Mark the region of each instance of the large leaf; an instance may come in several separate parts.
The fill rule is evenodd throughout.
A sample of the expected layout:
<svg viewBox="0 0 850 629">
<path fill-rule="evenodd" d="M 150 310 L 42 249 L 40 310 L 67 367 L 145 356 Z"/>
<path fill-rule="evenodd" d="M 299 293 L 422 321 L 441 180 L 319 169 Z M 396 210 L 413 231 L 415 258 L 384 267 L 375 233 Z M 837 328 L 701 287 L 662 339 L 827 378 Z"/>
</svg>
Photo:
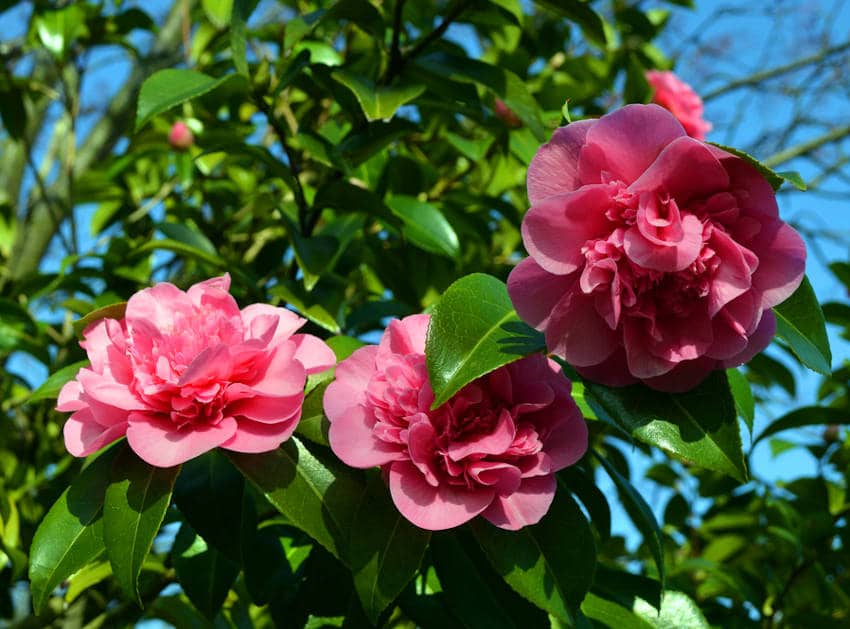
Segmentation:
<svg viewBox="0 0 850 629">
<path fill-rule="evenodd" d="M 166 69 L 156 72 L 143 82 L 139 95 L 135 125 L 136 131 L 155 116 L 168 110 L 182 103 L 210 92 L 230 80 L 241 75 L 231 74 L 218 78 L 214 78 L 195 71 L 183 69 Z"/>
<path fill-rule="evenodd" d="M 470 382 L 492 370 L 543 348 L 542 340 L 536 332 L 519 319 L 513 308 L 504 283 L 489 275 L 477 273 L 460 278 L 448 288 L 435 308 L 430 323 L 426 345 L 427 367 L 435 398 L 432 408 L 437 408 Z"/>
<path fill-rule="evenodd" d="M 516 531 L 505 531 L 479 518 L 472 523 L 473 532 L 496 570 L 512 588 L 533 603 L 564 622 L 573 623 L 580 604 L 592 583 L 596 560 L 594 539 L 588 523 L 575 501 L 565 492 L 558 492 L 549 511 L 539 523 Z M 565 544 L 565 535 L 570 540 Z"/>
<path fill-rule="evenodd" d="M 699 386 L 685 393 L 671 394 L 654 391 L 642 385 L 635 385 L 619 388 L 608 388 L 591 382 L 586 383 L 586 398 L 598 415 L 648 444 L 656 446 L 684 461 L 727 474 L 741 482 L 746 482 L 747 475 L 735 405 L 725 373 L 716 370 Z"/>
<path fill-rule="evenodd" d="M 372 623 L 376 624 L 381 613 L 400 593 L 417 572 L 430 537 L 430 533 L 413 525 L 402 516 L 390 498 L 387 486 L 379 473 L 374 473 L 370 478 L 356 514 L 351 531 L 350 561 L 355 587 L 366 614 Z"/>
<path fill-rule="evenodd" d="M 298 438 L 292 437 L 280 449 L 262 454 L 248 454 L 230 453 L 229 457 L 241 471 L 290 522 L 310 535 L 338 558 L 344 559 L 351 528 L 364 486 L 352 469 L 345 466 L 332 457 L 313 453 Z"/>
<path fill-rule="evenodd" d="M 767 426 L 754 441 L 755 444 L 767 437 L 783 431 L 804 426 L 837 424 L 838 425 L 850 425 L 850 414 L 846 409 L 821 406 L 809 406 L 796 409 L 779 418 Z"/>
<path fill-rule="evenodd" d="M 354 93 L 366 117 L 370 121 L 390 119 L 401 106 L 425 92 L 425 86 L 418 84 L 405 85 L 377 86 L 372 81 L 365 77 L 343 69 L 339 69 L 333 72 L 333 78 L 344 85 Z"/>
<path fill-rule="evenodd" d="M 203 538 L 196 534 L 189 525 L 184 523 L 176 538 L 172 552 L 174 565 L 181 587 L 193 604 L 207 619 L 212 620 L 217 614 L 225 600 L 230 589 L 239 573 L 239 566 L 213 548 L 208 547 Z"/>
<path fill-rule="evenodd" d="M 823 313 L 808 278 L 804 278 L 800 286 L 787 300 L 773 309 L 777 324 L 777 335 L 788 343 L 795 355 L 809 368 L 824 375 L 830 375 L 832 358 Z"/>
<path fill-rule="evenodd" d="M 103 537 L 106 548 L 106 553 L 117 581 L 127 596 L 141 603 L 137 581 L 144 561 L 159 530 L 170 502 L 172 489 L 180 467 L 164 468 L 153 467 L 139 459 L 128 447 L 117 456 L 112 467 L 111 481 L 106 490 L 103 512 Z"/>
<path fill-rule="evenodd" d="M 711 625 L 706 620 L 695 601 L 682 592 L 674 591 L 667 591 L 663 596 L 660 610 L 646 602 L 639 599 L 634 606 L 635 613 L 642 617 L 650 626 L 656 629 L 667 629 L 671 627 L 678 629 L 710 629 Z"/>
<path fill-rule="evenodd" d="M 103 539 L 101 514 L 106 490 L 114 458 L 125 445 L 111 448 L 98 456 L 79 474 L 48 511 L 35 533 L 31 547 L 29 575 L 33 606 L 36 613 L 40 613 L 55 588 L 63 581 L 88 564 L 96 560 L 105 550 Z"/>
<path fill-rule="evenodd" d="M 645 542 L 649 547 L 657 568 L 660 581 L 663 589 L 665 581 L 665 574 L 663 540 L 660 529 L 651 509 L 641 495 L 637 492 L 628 479 L 624 478 L 604 457 L 597 455 L 598 460 L 602 463 L 617 489 L 621 503 L 637 528 L 643 536 Z"/>
<path fill-rule="evenodd" d="M 453 228 L 439 209 L 434 205 L 409 196 L 398 195 L 390 198 L 386 203 L 393 212 L 404 224 L 403 233 L 412 243 L 427 251 L 453 258 L 458 256 L 460 249 L 459 240 Z"/>
</svg>

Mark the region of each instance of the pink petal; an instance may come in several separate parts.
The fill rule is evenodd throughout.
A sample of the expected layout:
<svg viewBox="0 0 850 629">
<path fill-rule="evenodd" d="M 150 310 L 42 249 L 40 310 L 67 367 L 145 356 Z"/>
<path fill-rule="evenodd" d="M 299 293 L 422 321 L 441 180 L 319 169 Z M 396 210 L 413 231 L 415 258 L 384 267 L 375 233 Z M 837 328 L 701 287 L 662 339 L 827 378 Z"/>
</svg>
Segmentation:
<svg viewBox="0 0 850 629">
<path fill-rule="evenodd" d="M 288 397 L 303 392 L 306 381 L 306 371 L 303 365 L 295 359 L 297 344 L 290 339 L 284 342 L 273 349 L 266 367 L 257 378 L 248 383 L 257 393 L 275 397 Z"/>
<path fill-rule="evenodd" d="M 205 311 L 215 311 L 217 316 L 224 318 L 240 318 L 239 308 L 235 300 L 229 292 L 230 282 L 229 273 L 224 276 L 213 278 L 196 284 L 189 288 L 186 294 L 197 307 Z"/>
<path fill-rule="evenodd" d="M 682 218 L 682 227 L 683 233 L 681 241 L 665 246 L 653 243 L 646 239 L 637 226 L 630 227 L 626 232 L 624 240 L 624 249 L 627 256 L 634 262 L 643 268 L 666 272 L 677 272 L 685 269 L 697 259 L 702 248 L 703 227 L 701 222 L 696 216 L 689 214 Z"/>
<path fill-rule="evenodd" d="M 141 413 L 131 413 L 128 419 L 127 435 L 128 443 L 137 455 L 150 464 L 159 467 L 173 467 L 219 446 L 230 439 L 236 433 L 237 423 L 233 417 L 227 417 L 217 424 L 201 426 L 189 426 L 179 429 L 169 420 L 157 415 Z"/>
<path fill-rule="evenodd" d="M 648 169 L 644 172 L 629 186 L 629 190 L 634 192 L 651 191 L 664 192 L 675 198 L 681 207 L 685 207 L 685 203 L 692 198 L 708 196 L 713 193 L 727 190 L 729 186 L 729 175 L 707 145 L 691 137 L 683 136 L 675 139 L 661 151 Z"/>
<path fill-rule="evenodd" d="M 805 272 L 806 251 L 804 242 L 795 230 L 783 222 L 777 221 L 765 225 L 757 237 L 759 247 L 756 253 L 759 258 L 759 266 L 753 277 L 753 287 L 763 295 L 762 306 L 766 309 L 782 303 L 799 287 Z"/>
<path fill-rule="evenodd" d="M 774 190 L 763 176 L 753 167 L 742 159 L 710 144 L 705 144 L 706 148 L 718 159 L 727 172 L 730 178 L 729 190 L 735 195 L 743 215 L 749 215 L 762 219 L 776 219 L 778 215 L 778 208 Z"/>
<path fill-rule="evenodd" d="M 587 380 L 613 387 L 621 387 L 637 383 L 639 381 L 629 370 L 625 350 L 621 347 L 606 359 L 598 364 L 581 367 L 576 367 L 576 371 Z"/>
<path fill-rule="evenodd" d="M 126 349 L 126 330 L 122 323 L 113 319 L 102 319 L 88 326 L 84 332 L 84 340 L 79 344 L 84 348 L 91 363 L 91 369 L 97 373 L 104 374 L 119 382 L 126 383 L 132 381 L 132 369 Z"/>
<path fill-rule="evenodd" d="M 610 224 L 605 215 L 606 211 L 612 204 L 610 187 L 600 186 L 584 186 L 575 192 L 558 196 L 548 197 L 532 206 L 522 222 L 522 237 L 527 250 L 540 266 L 552 273 L 563 275 L 577 270 L 583 261 L 582 248 L 589 240 L 607 236 L 606 230 L 610 233 Z"/>
<path fill-rule="evenodd" d="M 507 530 L 517 530 L 525 526 L 538 523 L 548 511 L 554 498 L 557 483 L 553 475 L 539 477 L 525 478 L 519 488 L 514 492 L 506 496 L 496 496 L 492 502 L 482 515 L 494 525 Z"/>
<path fill-rule="evenodd" d="M 355 351 L 346 359 L 338 364 L 335 370 L 335 379 L 327 388 L 323 397 L 323 406 L 325 414 L 331 422 L 354 406 L 358 405 L 364 395 L 370 380 L 375 371 L 375 358 L 378 350 L 377 346 L 365 346 Z"/>
<path fill-rule="evenodd" d="M 467 467 L 466 472 L 478 484 L 495 489 L 498 495 L 505 495 L 515 492 L 519 487 L 522 481 L 522 474 L 516 465 L 506 462 L 482 460 L 482 461 L 470 463 Z"/>
<path fill-rule="evenodd" d="M 680 362 L 670 371 L 658 377 L 645 379 L 644 383 L 651 388 L 661 391 L 673 393 L 684 392 L 694 388 L 708 376 L 712 370 L 718 367 L 717 361 L 707 357 L 701 357 L 697 359 Z"/>
<path fill-rule="evenodd" d="M 332 450 L 341 460 L 352 467 L 367 468 L 385 464 L 404 457 L 402 445 L 388 443 L 376 438 L 373 433 L 374 417 L 359 405 L 353 405 L 340 414 L 330 417 L 329 440 Z M 335 382 L 328 387 L 330 391 Z"/>
<path fill-rule="evenodd" d="M 229 375 L 233 372 L 233 361 L 227 345 L 219 344 L 203 349 L 192 361 L 180 377 L 177 386 L 182 387 L 190 384 L 195 385 L 200 385 L 215 381 L 227 380 Z"/>
<path fill-rule="evenodd" d="M 678 137 L 686 135 L 684 129 L 670 112 L 656 105 L 628 105 L 602 117 L 587 133 L 585 146 L 582 150 L 579 159 L 579 176 L 583 183 L 604 183 L 611 180 L 618 180 L 628 185 L 638 179 L 650 166 L 665 147 Z"/>
<path fill-rule="evenodd" d="M 754 332 L 750 334 L 746 348 L 737 354 L 721 361 L 722 368 L 736 367 L 749 361 L 757 354 L 765 349 L 770 343 L 776 331 L 776 322 L 774 314 L 771 310 L 764 311 L 764 313 L 758 326 Z"/>
<path fill-rule="evenodd" d="M 250 338 L 259 338 L 253 334 L 262 334 L 264 327 L 254 320 L 266 317 L 273 317 L 278 321 L 271 344 L 278 344 L 286 340 L 307 322 L 302 318 L 286 308 L 275 307 L 267 304 L 256 303 L 245 307 L 241 312 L 241 316 L 244 327 Z"/>
<path fill-rule="evenodd" d="M 245 397 L 227 405 L 226 414 L 235 417 L 246 417 L 257 422 L 271 424 L 299 417 L 304 397 L 302 392 L 289 396 L 284 397 L 278 396 L 268 396 L 260 395 L 252 397 Z"/>
<path fill-rule="evenodd" d="M 179 323 L 175 320 L 176 315 L 191 317 L 195 311 L 195 306 L 188 295 L 170 283 L 162 282 L 134 294 L 128 301 L 125 318 L 128 329 L 134 340 L 137 335 L 135 329 L 138 324 L 143 332 L 142 337 L 150 336 L 154 330 L 157 337 L 161 336 L 160 330 L 168 330 L 179 329 Z"/>
<path fill-rule="evenodd" d="M 717 270 L 710 289 L 708 315 L 714 317 L 723 307 L 752 288 L 752 276 L 758 267 L 760 262 L 755 254 L 734 241 L 724 232 L 719 229 L 714 229 L 710 241 L 710 246 L 714 249 L 721 261 L 721 265 Z"/>
<path fill-rule="evenodd" d="M 84 368 L 79 371 L 77 378 L 86 396 L 106 405 L 125 410 L 143 410 L 146 406 L 130 390 L 127 385 L 116 382 L 110 378 L 95 373 L 89 369 Z"/>
<path fill-rule="evenodd" d="M 296 428 L 298 423 L 297 419 L 275 423 L 261 423 L 243 419 L 238 419 L 236 431 L 232 437 L 220 444 L 222 448 L 233 451 L 249 453 L 258 453 L 271 451 L 278 447 L 292 435 Z"/>
<path fill-rule="evenodd" d="M 573 191 L 580 187 L 581 183 L 578 176 L 578 160 L 580 150 L 584 143 L 587 131 L 596 124 L 598 120 L 581 120 L 557 129 L 549 142 L 540 147 L 534 157 L 527 171 L 527 188 L 530 202 L 534 204 L 548 197 Z"/>
<path fill-rule="evenodd" d="M 415 525 L 427 530 L 443 530 L 455 527 L 468 521 L 486 509 L 495 497 L 495 491 L 491 489 L 468 489 L 464 487 L 445 485 L 433 487 L 426 482 L 417 468 L 408 461 L 397 461 L 390 464 L 389 471 L 389 486 L 394 503 L 404 517 Z"/>
<path fill-rule="evenodd" d="M 588 443 L 588 429 L 580 411 L 571 398 L 560 400 L 547 409 L 547 415 L 556 415 L 557 419 L 551 423 L 551 428 L 544 437 L 543 448 L 550 458 L 553 472 L 572 465 L 582 458 L 587 451 Z"/>
<path fill-rule="evenodd" d="M 58 396 L 56 410 L 63 412 L 67 412 L 76 411 L 86 407 L 86 403 L 81 400 L 82 389 L 80 383 L 76 380 L 71 380 L 64 384 Z"/>
<path fill-rule="evenodd" d="M 290 338 L 296 345 L 296 349 L 294 359 L 301 363 L 304 367 L 308 375 L 326 370 L 336 365 L 336 357 L 333 351 L 324 341 L 312 335 L 306 334 L 296 334 Z"/>
<path fill-rule="evenodd" d="M 393 355 L 424 354 L 427 333 L 430 315 L 421 314 L 406 317 L 402 320 L 394 319 L 388 325 L 378 347 L 376 361 L 380 361 Z"/>
<path fill-rule="evenodd" d="M 549 350 L 556 355 L 561 357 L 573 366 L 588 366 L 602 362 L 616 350 L 620 343 L 618 334 L 614 332 L 596 310 L 594 298 L 578 291 L 576 286 L 564 296 L 552 311 L 548 325 L 545 330 L 546 344 Z"/>
<path fill-rule="evenodd" d="M 554 275 L 546 271 L 532 258 L 525 258 L 512 271 L 508 277 L 507 286 L 511 300 L 520 318 L 530 325 L 539 330 L 544 329 L 555 306 L 572 287 L 575 282 L 575 278 L 570 276 Z"/>
<path fill-rule="evenodd" d="M 644 379 L 659 376 L 673 369 L 676 365 L 675 361 L 663 358 L 653 353 L 648 346 L 648 340 L 647 323 L 643 320 L 629 318 L 624 321 L 623 336 L 629 371 L 637 378 Z"/>
<path fill-rule="evenodd" d="M 453 441 L 449 443 L 447 451 L 450 458 L 456 462 L 472 454 L 489 455 L 496 455 L 504 453 L 512 444 L 516 433 L 516 428 L 510 413 L 503 408 L 491 433 L 480 435 L 473 435 L 466 441 Z"/>
<path fill-rule="evenodd" d="M 95 452 L 110 443 L 124 436 L 127 429 L 126 422 L 105 427 L 94 421 L 88 409 L 82 409 L 70 416 L 64 424 L 63 431 L 65 446 L 69 453 L 78 457 L 83 457 Z"/>
</svg>

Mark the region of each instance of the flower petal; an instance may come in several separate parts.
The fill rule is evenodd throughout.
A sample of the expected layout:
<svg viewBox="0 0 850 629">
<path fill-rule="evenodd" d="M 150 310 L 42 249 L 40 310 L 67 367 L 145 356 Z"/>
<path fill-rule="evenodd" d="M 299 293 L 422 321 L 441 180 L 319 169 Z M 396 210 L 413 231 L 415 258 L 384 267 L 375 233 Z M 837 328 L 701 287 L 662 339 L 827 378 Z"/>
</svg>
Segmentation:
<svg viewBox="0 0 850 629">
<path fill-rule="evenodd" d="M 596 124 L 598 120 L 583 120 L 571 123 L 564 127 L 556 129 L 550 141 L 539 148 L 528 168 L 527 175 L 527 188 L 530 202 L 534 204 L 548 197 L 573 191 L 580 187 L 581 183 L 578 176 L 578 158 L 588 130 Z"/>
<path fill-rule="evenodd" d="M 507 530 L 517 530 L 526 526 L 538 523 L 548 511 L 554 498 L 557 482 L 553 475 L 523 479 L 521 484 L 515 492 L 505 496 L 496 496 L 482 515 L 494 525 Z"/>
<path fill-rule="evenodd" d="M 217 424 L 201 426 L 187 426 L 179 429 L 169 420 L 157 415 L 142 413 L 131 413 L 128 419 L 127 435 L 129 446 L 145 461 L 157 467 L 173 467 L 219 446 L 230 439 L 236 433 L 237 423 L 233 417 L 227 417 Z"/>
</svg>

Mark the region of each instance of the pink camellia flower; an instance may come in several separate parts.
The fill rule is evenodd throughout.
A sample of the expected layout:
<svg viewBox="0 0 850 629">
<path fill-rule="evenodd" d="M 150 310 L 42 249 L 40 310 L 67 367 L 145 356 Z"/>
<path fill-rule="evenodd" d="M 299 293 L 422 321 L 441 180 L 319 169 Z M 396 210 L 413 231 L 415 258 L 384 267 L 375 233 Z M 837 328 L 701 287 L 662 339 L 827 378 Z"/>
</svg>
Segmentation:
<svg viewBox="0 0 850 629">
<path fill-rule="evenodd" d="M 331 448 L 345 463 L 361 469 L 381 465 L 387 475 L 392 499 L 401 513 L 416 526 L 434 531 L 455 527 L 480 514 L 498 527 L 513 530 L 538 522 L 548 510 L 556 490 L 555 472 L 578 461 L 587 449 L 587 427 L 570 394 L 570 384 L 555 364 L 541 355 L 532 355 L 500 368 L 472 382 L 436 410 L 429 410 L 435 397 L 429 383 L 424 352 L 429 315 L 416 315 L 391 322 L 378 345 L 361 348 L 337 366 L 336 377 L 324 394 L 324 410 L 331 423 L 329 437 Z"/>
<path fill-rule="evenodd" d="M 194 142 L 194 136 L 192 132 L 185 122 L 181 121 L 178 121 L 174 123 L 169 131 L 168 138 L 169 144 L 174 148 L 182 151 L 191 147 Z"/>
<path fill-rule="evenodd" d="M 551 141 L 539 149 L 529 168 L 527 182 L 531 206 L 522 223 L 523 241 L 530 255 L 511 271 L 507 290 L 521 318 L 545 333 L 548 348 L 590 379 L 614 386 L 643 381 L 657 390 L 676 391 L 691 389 L 714 369 L 742 364 L 767 346 L 775 331 L 775 319 L 770 308 L 788 298 L 802 280 L 807 252 L 799 235 L 779 218 L 773 189 L 755 168 L 741 158 L 687 136 L 672 114 L 656 105 L 629 105 L 597 120 L 578 121 L 556 130 Z"/>
<path fill-rule="evenodd" d="M 703 119 L 703 103 L 701 99 L 690 86 L 677 77 L 673 72 L 651 70 L 646 73 L 646 79 L 654 90 L 653 102 L 671 111 L 682 125 L 688 135 L 703 141 L 707 132 L 711 130 L 712 125 Z"/>
<path fill-rule="evenodd" d="M 254 303 L 240 310 L 228 291 L 231 278 L 227 275 L 194 285 L 185 292 L 168 283 L 161 283 L 131 296 L 123 320 L 101 319 L 85 329 L 83 345 L 92 367 L 81 369 L 75 380 L 68 382 L 60 392 L 57 410 L 73 412 L 63 428 L 66 447 L 74 456 L 86 456 L 126 434 L 130 447 L 146 462 L 163 468 L 177 465 L 216 447 L 241 452 L 265 452 L 276 448 L 292 434 L 300 418 L 306 375 L 334 366 L 336 356 L 324 342 L 311 335 L 293 333 L 306 322 L 287 309 Z"/>
</svg>

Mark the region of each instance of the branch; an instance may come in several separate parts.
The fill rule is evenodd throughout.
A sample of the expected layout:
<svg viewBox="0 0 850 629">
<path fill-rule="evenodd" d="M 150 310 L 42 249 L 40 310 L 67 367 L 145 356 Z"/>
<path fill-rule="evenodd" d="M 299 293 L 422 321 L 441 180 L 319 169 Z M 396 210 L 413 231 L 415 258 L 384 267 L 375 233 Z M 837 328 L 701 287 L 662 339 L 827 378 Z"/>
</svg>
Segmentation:
<svg viewBox="0 0 850 629">
<path fill-rule="evenodd" d="M 772 168 L 789 161 L 795 158 L 804 156 L 824 146 L 840 140 L 846 137 L 850 136 L 850 125 L 845 125 L 790 148 L 774 154 L 763 161 L 764 165 Z"/>
</svg>

